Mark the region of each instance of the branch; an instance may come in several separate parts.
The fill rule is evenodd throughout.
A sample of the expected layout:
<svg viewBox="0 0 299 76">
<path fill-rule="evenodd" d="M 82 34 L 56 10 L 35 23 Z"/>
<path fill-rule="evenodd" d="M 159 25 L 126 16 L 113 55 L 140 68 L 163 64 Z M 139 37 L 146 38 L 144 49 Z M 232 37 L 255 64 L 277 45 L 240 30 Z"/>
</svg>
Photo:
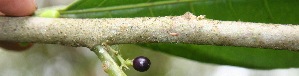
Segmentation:
<svg viewBox="0 0 299 76">
<path fill-rule="evenodd" d="M 98 57 L 100 60 L 101 60 L 104 71 L 110 75 L 108 76 L 127 76 L 123 71 L 116 63 L 112 58 L 107 51 L 112 51 L 108 49 L 110 48 L 105 47 L 108 45 L 100 46 L 102 45 L 99 45 L 92 49 L 92 50 Z"/>
<path fill-rule="evenodd" d="M 79 19 L 57 18 L 50 18 L 28 17 L 0 17 L 0 40 L 23 42 L 49 43 L 66 45 L 75 46 L 86 46 L 91 48 L 96 45 L 107 41 L 108 39 L 109 44 L 143 43 L 176 43 L 199 44 L 219 45 L 224 46 L 239 46 L 261 48 L 281 49 L 290 50 L 299 50 L 299 26 L 292 25 L 272 24 L 256 23 L 246 22 L 224 21 L 213 20 L 209 19 L 205 19 L 201 16 L 195 16 L 190 13 L 187 13 L 181 16 L 152 17 L 130 18 L 112 18 L 90 19 Z"/>
</svg>

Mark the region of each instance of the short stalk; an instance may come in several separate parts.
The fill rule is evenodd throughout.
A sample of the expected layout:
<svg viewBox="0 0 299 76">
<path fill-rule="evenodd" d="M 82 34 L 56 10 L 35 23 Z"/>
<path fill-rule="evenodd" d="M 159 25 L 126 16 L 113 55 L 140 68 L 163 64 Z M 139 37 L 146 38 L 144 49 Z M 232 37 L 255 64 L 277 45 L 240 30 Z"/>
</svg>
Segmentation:
<svg viewBox="0 0 299 76">
<path fill-rule="evenodd" d="M 116 63 L 112 58 L 107 51 L 110 51 L 105 49 L 101 46 L 99 45 L 97 46 L 93 49 L 92 50 L 98 57 L 102 63 L 103 68 L 105 72 L 109 74 L 109 76 L 127 76 L 123 71 Z"/>
<path fill-rule="evenodd" d="M 103 48 L 107 50 L 109 50 L 109 54 L 112 56 L 115 56 L 115 54 L 117 58 L 120 62 L 121 63 L 120 68 L 123 69 L 121 68 L 125 67 L 125 69 L 129 69 L 129 68 L 126 63 L 128 62 L 128 60 L 124 60 L 119 53 L 119 52 L 110 47 L 107 42 L 105 42 L 101 44 L 103 45 L 101 46 L 105 46 Z"/>
</svg>

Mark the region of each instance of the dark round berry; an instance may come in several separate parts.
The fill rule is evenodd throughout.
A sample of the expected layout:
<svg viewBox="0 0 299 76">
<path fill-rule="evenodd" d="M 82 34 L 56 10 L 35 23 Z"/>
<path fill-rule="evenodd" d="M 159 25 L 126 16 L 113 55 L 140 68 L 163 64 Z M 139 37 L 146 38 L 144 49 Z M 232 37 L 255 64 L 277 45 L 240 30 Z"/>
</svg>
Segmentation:
<svg viewBox="0 0 299 76">
<path fill-rule="evenodd" d="M 151 63 L 149 59 L 148 58 L 143 56 L 138 56 L 140 57 L 136 57 L 133 61 L 133 65 L 134 69 L 140 72 L 142 72 L 147 71 L 150 67 Z"/>
</svg>

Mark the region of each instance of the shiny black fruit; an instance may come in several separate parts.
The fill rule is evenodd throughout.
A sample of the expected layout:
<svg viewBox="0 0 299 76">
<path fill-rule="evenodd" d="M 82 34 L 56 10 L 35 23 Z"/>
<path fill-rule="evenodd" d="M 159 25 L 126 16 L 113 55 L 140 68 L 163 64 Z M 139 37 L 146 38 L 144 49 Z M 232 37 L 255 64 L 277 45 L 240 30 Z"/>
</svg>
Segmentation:
<svg viewBox="0 0 299 76">
<path fill-rule="evenodd" d="M 149 59 L 148 58 L 143 56 L 138 56 L 140 57 L 136 57 L 133 61 L 133 65 L 134 69 L 140 72 L 142 72 L 147 71 L 150 67 L 151 63 Z"/>
</svg>

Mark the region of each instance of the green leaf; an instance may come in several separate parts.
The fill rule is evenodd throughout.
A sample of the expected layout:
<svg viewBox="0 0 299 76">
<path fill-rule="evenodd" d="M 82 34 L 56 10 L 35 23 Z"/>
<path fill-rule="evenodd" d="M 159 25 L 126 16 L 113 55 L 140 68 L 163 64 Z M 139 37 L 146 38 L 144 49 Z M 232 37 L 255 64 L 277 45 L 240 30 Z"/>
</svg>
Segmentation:
<svg viewBox="0 0 299 76">
<path fill-rule="evenodd" d="M 203 14 L 207 16 L 207 18 L 219 20 L 239 21 L 256 22 L 270 23 L 291 24 L 299 24 L 299 3 L 295 0 L 80 0 L 70 5 L 68 8 L 60 11 L 62 17 L 87 18 L 94 18 L 117 17 L 143 17 L 160 16 L 181 15 L 188 11 L 196 15 L 200 15 Z M 277 50 L 254 48 L 235 47 L 223 46 L 200 45 L 182 44 L 139 44 L 142 46 L 150 48 L 155 50 L 182 57 L 198 61 L 217 64 L 231 65 L 244 67 L 258 69 L 267 69 L 284 68 L 299 67 L 299 62 L 297 58 L 299 58 L 299 54 L 296 52 L 281 50 Z"/>
<path fill-rule="evenodd" d="M 177 15 L 181 15 L 185 13 L 185 12 L 190 10 L 189 9 L 185 9 L 185 7 L 191 7 L 189 2 L 197 2 L 197 0 L 124 0 L 120 1 L 114 0 L 104 0 L 98 1 L 88 0 L 85 0 L 81 1 L 77 1 L 80 3 L 74 3 L 67 8 L 67 9 L 60 11 L 62 13 L 62 17 L 69 17 L 88 18 L 95 18 L 114 17 L 143 17 L 148 16 L 146 17 L 155 16 L 162 16 Z M 87 8 L 82 8 L 85 4 Z M 184 9 L 182 10 L 175 10 L 177 9 Z M 91 5 L 95 5 L 92 8 Z M 95 4 L 98 3 L 98 5 Z"/>
<path fill-rule="evenodd" d="M 166 53 L 187 58 L 190 59 L 209 63 L 224 64 L 229 65 L 240 66 L 249 68 L 262 69 L 284 68 L 295 67 L 299 67 L 298 63 L 299 63 L 297 59 L 299 56 L 297 52 L 292 52 L 284 50 L 274 50 L 268 49 L 248 48 L 241 47 L 223 46 L 218 46 L 204 45 L 198 46 L 190 44 L 170 44 L 160 43 L 158 44 L 140 44 L 141 46 L 148 47 L 154 50 L 160 50 Z"/>
</svg>

